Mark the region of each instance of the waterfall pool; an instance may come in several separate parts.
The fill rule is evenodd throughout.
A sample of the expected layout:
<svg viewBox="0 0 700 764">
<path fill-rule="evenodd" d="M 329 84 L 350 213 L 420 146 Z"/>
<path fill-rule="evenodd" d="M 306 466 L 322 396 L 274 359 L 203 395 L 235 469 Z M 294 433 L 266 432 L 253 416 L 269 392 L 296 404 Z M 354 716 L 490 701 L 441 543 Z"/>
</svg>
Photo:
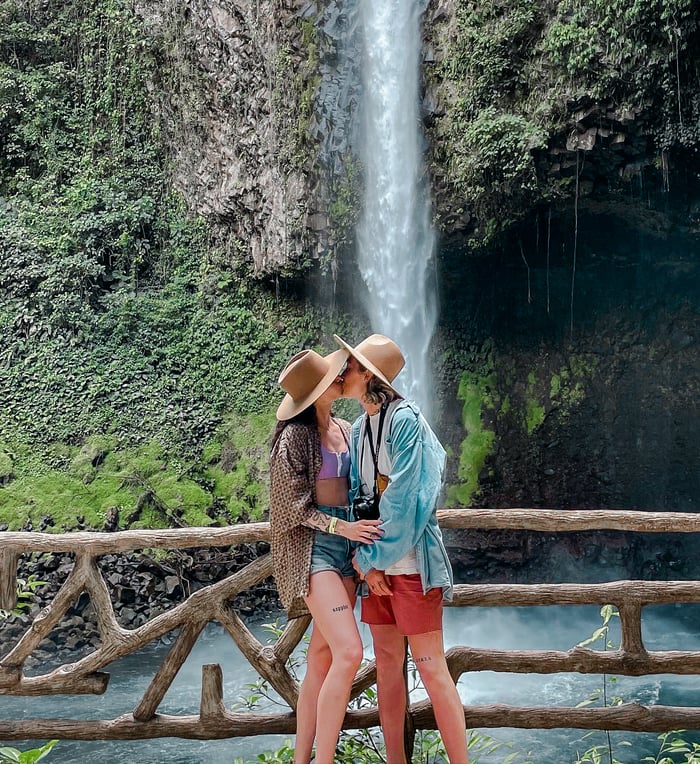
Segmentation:
<svg viewBox="0 0 700 764">
<path fill-rule="evenodd" d="M 526 608 L 446 608 L 445 621 L 446 646 L 461 645 L 507 649 L 568 649 L 587 638 L 601 623 L 598 607 L 550 607 Z M 279 749 L 289 736 L 269 736 L 212 741 L 192 741 L 168 738 L 142 741 L 62 741 L 46 760 L 56 764 L 72 764 L 97 758 L 112 764 L 232 764 L 237 757 L 250 762 L 261 752 Z M 160 643 L 110 665 L 111 681 L 104 696 L 61 696 L 32 698 L 0 697 L 0 718 L 113 718 L 134 709 L 169 647 Z M 515 705 L 576 705 L 597 694 L 603 685 L 603 676 L 566 674 L 536 675 L 506 675 L 487 671 L 462 675 L 458 687 L 465 704 L 505 703 Z M 224 673 L 224 701 L 229 708 L 250 692 L 248 686 L 257 676 L 231 639 L 219 625 L 211 624 L 203 633 L 158 710 L 170 714 L 189 714 L 198 712 L 202 663 L 220 662 Z M 535 764 L 570 764 L 590 746 L 606 744 L 605 733 L 580 730 L 534 730 L 498 729 L 479 731 L 513 747 L 478 756 L 479 764 L 498 764 L 512 751 L 520 752 L 514 763 L 530 760 Z M 700 608 L 686 605 L 645 608 L 642 629 L 648 649 L 700 649 Z M 617 696 L 647 704 L 693 705 L 700 693 L 700 677 L 662 675 L 642 678 L 608 677 L 605 683 L 609 700 Z M 657 735 L 614 731 L 611 735 L 614 754 L 623 764 L 639 764 L 644 757 L 658 752 Z M 266 641 L 268 633 L 261 621 L 249 624 L 259 640 Z M 608 638 L 613 645 L 619 643 L 619 622 L 614 618 Z M 367 657 L 372 655 L 369 629 L 360 625 Z M 591 647 L 604 650 L 602 640 Z M 26 749 L 31 743 L 11 744 Z M 422 697 L 419 689 L 413 697 Z"/>
</svg>

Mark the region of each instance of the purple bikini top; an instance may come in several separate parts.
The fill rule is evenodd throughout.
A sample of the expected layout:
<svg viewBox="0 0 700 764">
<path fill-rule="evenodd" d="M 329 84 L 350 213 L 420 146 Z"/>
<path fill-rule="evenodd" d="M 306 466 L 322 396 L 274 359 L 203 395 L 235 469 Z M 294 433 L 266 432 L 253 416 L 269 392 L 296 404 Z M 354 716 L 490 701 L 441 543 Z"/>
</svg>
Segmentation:
<svg viewBox="0 0 700 764">
<path fill-rule="evenodd" d="M 350 468 L 350 457 L 349 450 L 342 452 L 333 452 L 328 450 L 321 443 L 322 465 L 317 477 L 319 480 L 335 478 L 344 478 L 348 477 Z"/>
</svg>

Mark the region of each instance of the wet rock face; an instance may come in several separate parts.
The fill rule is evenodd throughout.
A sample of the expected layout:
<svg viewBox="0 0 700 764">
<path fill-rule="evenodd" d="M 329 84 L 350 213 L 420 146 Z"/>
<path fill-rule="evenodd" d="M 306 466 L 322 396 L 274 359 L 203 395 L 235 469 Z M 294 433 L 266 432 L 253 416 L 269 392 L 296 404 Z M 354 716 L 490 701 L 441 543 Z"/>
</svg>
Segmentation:
<svg viewBox="0 0 700 764">
<path fill-rule="evenodd" d="M 479 583 L 598 583 L 621 580 L 696 580 L 698 573 L 696 543 L 690 534 L 637 534 L 609 531 L 566 533 L 540 533 L 521 531 L 446 531 L 445 539 L 453 569 L 456 583 L 474 584 Z"/>
<path fill-rule="evenodd" d="M 161 81 L 153 83 L 155 101 L 161 110 L 161 121 L 173 154 L 174 183 L 193 210 L 222 225 L 257 271 L 274 270 L 301 257 L 308 245 L 309 218 L 317 212 L 307 178 L 304 157 L 292 158 L 298 126 L 300 74 L 308 53 L 303 43 L 297 2 L 222 0 L 218 2 L 161 0 L 156 3 L 136 3 L 148 31 L 162 49 Z"/>
<path fill-rule="evenodd" d="M 217 224 L 234 243 L 238 255 L 252 262 L 257 273 L 304 268 L 310 260 L 333 254 L 336 237 L 330 211 L 337 186 L 346 184 L 359 84 L 356 0 L 299 3 L 292 0 L 218 0 L 212 3 L 199 0 L 185 4 L 171 0 L 137 3 L 137 10 L 163 59 L 159 81 L 153 83 L 153 94 L 172 156 L 174 183 L 192 209 Z"/>
<path fill-rule="evenodd" d="M 683 184 L 678 176 L 672 177 L 671 192 L 662 192 L 662 183 L 647 185 L 625 204 L 614 194 L 580 202 L 577 221 L 567 211 L 531 217 L 499 252 L 476 260 L 461 250 L 445 248 L 441 254 L 442 322 L 436 343 L 449 362 L 437 377 L 446 381 L 441 390 L 441 434 L 456 454 L 448 463 L 448 484 L 460 481 L 458 466 L 470 433 L 464 425 L 465 394 L 457 389 L 461 380 L 473 381 L 476 421 L 493 436 L 470 505 L 482 507 L 538 507 L 554 509 L 623 509 L 700 512 L 700 455 L 697 448 L 700 390 L 700 270 L 696 261 L 697 233 L 687 222 L 698 194 L 697 182 Z M 545 581 L 575 570 L 612 571 L 620 577 L 697 577 L 697 555 L 691 538 L 641 534 L 561 534 L 550 541 L 539 534 L 463 533 L 452 538 L 453 560 L 468 577 L 531 576 L 539 569 Z"/>
</svg>

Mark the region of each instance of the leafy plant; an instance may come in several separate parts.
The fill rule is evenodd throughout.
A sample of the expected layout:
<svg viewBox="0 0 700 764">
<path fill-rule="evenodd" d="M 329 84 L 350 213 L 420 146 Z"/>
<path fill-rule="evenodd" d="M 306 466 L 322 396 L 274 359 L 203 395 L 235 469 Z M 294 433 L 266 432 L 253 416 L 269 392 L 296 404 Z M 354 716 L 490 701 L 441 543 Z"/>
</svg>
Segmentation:
<svg viewBox="0 0 700 764">
<path fill-rule="evenodd" d="M 6 747 L 0 748 L 0 761 L 9 764 L 32 764 L 46 757 L 59 741 L 57 740 L 51 740 L 43 746 L 37 749 L 33 749 L 22 751 L 15 748 Z"/>
<path fill-rule="evenodd" d="M 31 574 L 27 579 L 17 578 L 17 603 L 14 609 L 10 610 L 0 609 L 0 618 L 7 618 L 13 615 L 21 615 L 30 610 L 36 589 L 47 584 L 46 582 L 38 580 L 35 575 Z"/>
<path fill-rule="evenodd" d="M 656 756 L 649 756 L 642 759 L 642 762 L 649 762 L 652 764 L 700 764 L 700 744 L 694 742 L 691 743 L 678 736 L 684 732 L 684 730 L 677 730 L 663 733 L 657 737 L 661 741 L 659 750 Z M 676 754 L 678 753 L 685 755 L 682 759 L 678 759 L 668 754 Z"/>
</svg>

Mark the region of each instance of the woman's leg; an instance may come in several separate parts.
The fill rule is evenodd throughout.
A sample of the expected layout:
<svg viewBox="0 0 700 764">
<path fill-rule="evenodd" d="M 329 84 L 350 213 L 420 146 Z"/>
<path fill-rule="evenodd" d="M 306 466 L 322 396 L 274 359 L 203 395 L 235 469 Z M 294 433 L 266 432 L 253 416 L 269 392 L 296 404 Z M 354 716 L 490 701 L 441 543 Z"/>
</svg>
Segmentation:
<svg viewBox="0 0 700 764">
<path fill-rule="evenodd" d="M 436 720 L 449 760 L 451 764 L 468 764 L 466 728 L 463 706 L 445 659 L 442 630 L 416 635 L 410 635 L 408 639 L 412 655 L 432 704 Z"/>
<path fill-rule="evenodd" d="M 314 623 L 307 653 L 307 664 L 306 673 L 301 685 L 296 710 L 296 732 L 294 764 L 309 764 L 311 756 L 316 729 L 317 703 L 320 691 L 331 664 L 331 652 L 327 642 Z"/>
<path fill-rule="evenodd" d="M 377 667 L 377 688 L 379 715 L 386 748 L 387 764 L 406 764 L 404 742 L 404 729 L 407 698 L 403 668 L 405 655 L 405 646 L 404 637 L 392 623 L 385 625 L 370 625 Z"/>
<path fill-rule="evenodd" d="M 354 597 L 351 586 L 352 579 L 342 579 L 335 571 L 322 571 L 311 576 L 309 591 L 305 601 L 314 619 L 315 625 L 325 640 L 330 650 L 331 662 L 317 696 L 316 743 L 315 764 L 332 764 L 338 737 L 347 708 L 352 682 L 362 659 L 362 645 L 353 612 Z"/>
</svg>

